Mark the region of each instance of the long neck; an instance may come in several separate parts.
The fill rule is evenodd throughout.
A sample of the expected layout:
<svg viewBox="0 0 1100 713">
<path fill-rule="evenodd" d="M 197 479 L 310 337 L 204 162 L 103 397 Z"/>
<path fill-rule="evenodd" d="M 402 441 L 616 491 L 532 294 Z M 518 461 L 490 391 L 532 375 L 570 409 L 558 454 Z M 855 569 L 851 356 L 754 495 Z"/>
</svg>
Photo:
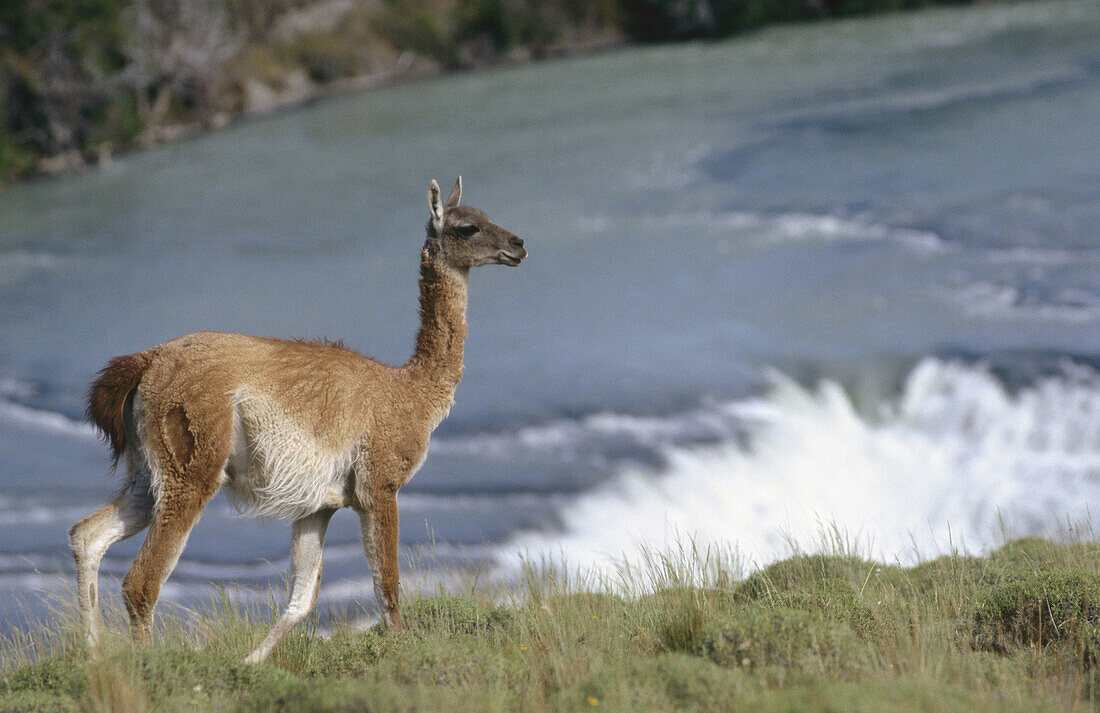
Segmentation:
<svg viewBox="0 0 1100 713">
<path fill-rule="evenodd" d="M 440 407 L 448 408 L 462 375 L 464 342 L 468 332 L 466 318 L 468 291 L 468 273 L 440 264 L 426 250 L 422 256 L 420 270 L 420 316 L 421 324 L 417 337 L 415 351 L 406 367 L 409 375 L 427 384 L 443 403 Z"/>
</svg>

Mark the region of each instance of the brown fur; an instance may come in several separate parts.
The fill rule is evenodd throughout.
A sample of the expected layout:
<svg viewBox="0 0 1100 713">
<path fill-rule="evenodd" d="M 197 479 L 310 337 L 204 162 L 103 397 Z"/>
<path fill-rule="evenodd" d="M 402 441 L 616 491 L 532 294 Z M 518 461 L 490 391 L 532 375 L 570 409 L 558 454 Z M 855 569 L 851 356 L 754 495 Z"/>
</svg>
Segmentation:
<svg viewBox="0 0 1100 713">
<path fill-rule="evenodd" d="M 352 351 L 346 345 L 343 340 L 337 339 L 331 339 L 327 337 L 318 337 L 313 339 L 305 338 L 295 338 L 291 340 L 296 343 L 310 345 L 314 345 L 334 348 L 348 351 Z"/>
<path fill-rule="evenodd" d="M 81 612 L 90 640 L 95 640 L 96 572 L 105 548 L 151 524 L 147 537 L 122 586 L 135 640 L 148 642 L 156 600 L 202 510 L 223 484 L 255 505 L 295 519 L 292 549 L 293 583 L 289 607 L 248 661 L 261 661 L 315 603 L 325 529 L 334 510 L 349 505 L 358 512 L 383 622 L 391 629 L 400 629 L 397 494 L 426 456 L 430 434 L 449 410 L 462 373 L 469 268 L 485 264 L 517 265 L 527 254 L 522 241 L 474 209 L 459 207 L 460 181 L 444 206 L 434 180 L 429 191 L 430 219 L 420 265 L 420 327 L 413 356 L 403 368 L 383 365 L 331 341 L 293 341 L 205 331 L 180 337 L 141 353 L 113 358 L 90 389 L 88 413 L 110 443 L 115 459 L 127 453 L 131 479 L 115 501 L 72 528 L 70 538 L 76 560 Z"/>
<path fill-rule="evenodd" d="M 178 405 L 171 408 L 167 413 L 163 424 L 165 445 L 167 454 L 171 456 L 174 466 L 181 471 L 185 471 L 190 464 L 195 450 L 195 438 L 191 430 L 191 423 L 182 405 Z"/>
<path fill-rule="evenodd" d="M 111 449 L 114 463 L 118 463 L 127 446 L 127 437 L 124 419 L 124 413 L 127 401 L 135 390 L 150 362 L 151 356 L 148 351 L 115 357 L 100 371 L 98 377 L 89 389 L 86 416 L 101 432 Z"/>
</svg>

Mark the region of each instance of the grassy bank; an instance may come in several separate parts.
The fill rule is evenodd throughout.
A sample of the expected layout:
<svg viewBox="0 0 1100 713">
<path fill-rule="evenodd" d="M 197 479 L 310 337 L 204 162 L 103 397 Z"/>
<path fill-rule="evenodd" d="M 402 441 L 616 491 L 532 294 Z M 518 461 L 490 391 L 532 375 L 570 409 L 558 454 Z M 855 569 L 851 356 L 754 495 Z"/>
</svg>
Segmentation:
<svg viewBox="0 0 1100 713">
<path fill-rule="evenodd" d="M 59 623 L 53 631 L 11 636 L 0 645 L 7 667 L 0 678 L 0 711 L 414 711 L 567 711 L 590 710 L 635 711 L 1065 711 L 1092 710 L 1100 705 L 1097 666 L 1100 655 L 1100 545 L 1026 539 L 1010 543 L 986 557 L 949 556 L 908 568 L 879 565 L 845 553 L 792 557 L 740 580 L 728 562 L 697 556 L 657 558 L 628 576 L 637 591 L 627 598 L 605 591 L 581 592 L 550 571 L 531 570 L 525 587 L 504 600 L 476 590 L 463 597 L 435 596 L 405 602 L 407 630 L 398 634 L 342 627 L 325 639 L 303 626 L 264 665 L 249 667 L 237 663 L 265 632 L 266 622 L 218 604 L 196 617 L 163 619 L 155 648 L 135 651 L 117 624 L 101 655 L 89 656 L 71 628 Z"/>
<path fill-rule="evenodd" d="M 114 153 L 223 126 L 239 116 L 260 114 L 334 93 L 358 90 L 405 78 L 633 43 L 725 37 L 770 24 L 816 20 L 938 5 L 969 4 L 975 0 L 552 0 L 84 0 L 21 0 L 0 3 L 0 183 L 32 175 L 61 173 L 108 161 Z"/>
</svg>

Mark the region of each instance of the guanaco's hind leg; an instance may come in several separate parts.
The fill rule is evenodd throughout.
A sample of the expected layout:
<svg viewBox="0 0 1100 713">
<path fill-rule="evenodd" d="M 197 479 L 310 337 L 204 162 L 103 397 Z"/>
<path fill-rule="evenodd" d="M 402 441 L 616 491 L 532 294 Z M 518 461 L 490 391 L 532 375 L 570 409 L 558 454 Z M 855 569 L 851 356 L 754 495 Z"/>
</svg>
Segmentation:
<svg viewBox="0 0 1100 713">
<path fill-rule="evenodd" d="M 99 618 L 98 603 L 98 571 L 102 558 L 110 546 L 139 532 L 148 525 L 153 505 L 148 478 L 141 478 L 141 473 L 133 473 L 127 488 L 112 501 L 72 527 L 69 532 L 70 542 L 75 559 L 79 610 L 86 637 L 89 644 L 94 646 L 98 641 Z"/>
<path fill-rule="evenodd" d="M 129 613 L 133 638 L 140 645 L 150 641 L 153 613 L 163 584 L 176 565 L 192 528 L 197 522 L 203 509 L 220 488 L 229 451 L 232 417 L 230 405 L 204 401 L 199 394 L 182 394 L 182 399 L 188 406 L 156 399 L 141 399 L 140 392 L 135 398 L 134 411 L 144 419 L 145 429 L 143 446 L 154 462 L 150 463 L 156 495 L 149 532 L 122 585 L 123 599 Z"/>
<path fill-rule="evenodd" d="M 322 553 L 326 530 L 335 509 L 325 509 L 294 521 L 292 530 L 291 563 L 292 585 L 287 607 L 272 629 L 262 642 L 244 661 L 249 664 L 262 662 L 294 627 L 298 625 L 316 605 L 322 569 Z"/>
<path fill-rule="evenodd" d="M 152 618 L 162 585 L 176 565 L 192 528 L 197 522 L 203 509 L 215 493 L 217 488 L 165 488 L 154 509 L 151 526 L 142 547 L 123 581 L 122 595 L 130 617 L 133 639 L 140 644 L 148 644 L 151 638 Z"/>
</svg>

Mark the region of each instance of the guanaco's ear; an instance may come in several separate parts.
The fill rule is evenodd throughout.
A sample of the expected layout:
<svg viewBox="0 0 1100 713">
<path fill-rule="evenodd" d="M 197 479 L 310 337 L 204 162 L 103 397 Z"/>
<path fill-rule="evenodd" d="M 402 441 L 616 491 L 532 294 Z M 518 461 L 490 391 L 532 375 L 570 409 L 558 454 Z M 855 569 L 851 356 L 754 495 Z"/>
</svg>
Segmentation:
<svg viewBox="0 0 1100 713">
<path fill-rule="evenodd" d="M 431 219 L 437 234 L 442 230 L 443 214 L 444 209 L 441 196 L 441 191 L 436 181 L 432 179 L 429 186 L 428 193 L 428 201 Z"/>
<path fill-rule="evenodd" d="M 459 175 L 451 192 L 447 200 L 446 207 L 451 208 L 458 206 L 461 198 L 462 188 L 462 177 Z"/>
</svg>

